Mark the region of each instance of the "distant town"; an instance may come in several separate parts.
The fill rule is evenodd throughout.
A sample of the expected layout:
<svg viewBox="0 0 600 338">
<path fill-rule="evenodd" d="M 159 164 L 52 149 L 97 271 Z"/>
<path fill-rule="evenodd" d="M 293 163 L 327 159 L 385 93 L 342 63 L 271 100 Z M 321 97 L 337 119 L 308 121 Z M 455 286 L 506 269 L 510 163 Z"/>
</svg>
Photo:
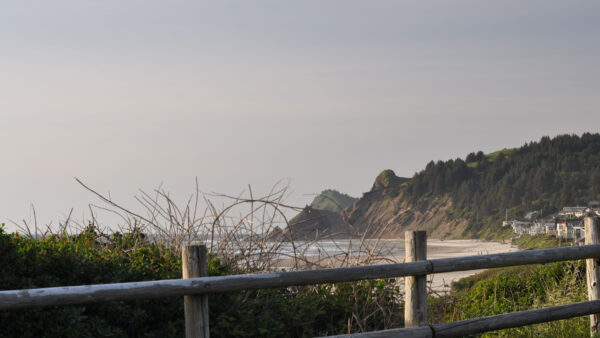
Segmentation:
<svg viewBox="0 0 600 338">
<path fill-rule="evenodd" d="M 600 216 L 600 201 L 590 201 L 587 206 L 566 206 L 557 213 L 543 216 L 541 211 L 534 211 L 528 212 L 525 216 L 525 220 L 514 220 L 510 221 L 506 220 L 502 223 L 504 227 L 511 226 L 515 234 L 520 235 L 537 235 L 546 234 L 554 236 L 562 240 L 573 241 L 579 242 L 583 240 L 585 236 L 585 229 L 583 219 L 587 213 L 594 213 Z"/>
</svg>

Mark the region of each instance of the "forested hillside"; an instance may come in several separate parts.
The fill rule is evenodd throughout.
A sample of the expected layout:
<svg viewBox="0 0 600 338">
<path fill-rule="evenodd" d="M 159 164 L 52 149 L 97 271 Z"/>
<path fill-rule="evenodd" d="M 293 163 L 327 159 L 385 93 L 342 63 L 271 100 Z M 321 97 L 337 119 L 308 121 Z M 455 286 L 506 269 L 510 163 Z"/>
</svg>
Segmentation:
<svg viewBox="0 0 600 338">
<path fill-rule="evenodd" d="M 397 177 L 392 170 L 384 170 L 376 179 L 371 190 L 342 212 L 339 217 L 310 216 L 311 223 L 303 222 L 301 227 L 304 233 L 313 228 L 321 233 L 328 228 L 341 232 L 345 227 L 362 233 L 378 234 L 388 237 L 401 237 L 404 231 L 418 229 L 430 231 L 433 237 L 474 238 L 499 238 L 512 236 L 511 230 L 500 231 L 501 223 L 507 213 L 509 218 L 522 218 L 527 211 L 541 210 L 544 215 L 552 214 L 565 206 L 586 206 L 589 201 L 600 199 L 600 134 L 585 133 L 581 136 L 575 135 L 561 135 L 553 138 L 544 137 L 538 142 L 530 142 L 518 148 L 506 149 L 487 154 L 480 151 L 468 154 L 465 159 L 458 158 L 446 161 L 431 162 L 422 170 L 409 179 Z"/>
<path fill-rule="evenodd" d="M 507 209 L 510 217 L 519 217 L 529 210 L 541 210 L 545 215 L 554 212 L 567 205 L 587 205 L 589 200 L 600 198 L 600 134 L 585 133 L 581 136 L 573 135 L 563 135 L 552 138 L 544 137 L 538 142 L 531 142 L 517 149 L 507 149 L 486 155 L 481 152 L 469 154 L 465 160 L 459 159 L 446 161 L 430 162 L 423 171 L 419 172 L 410 180 L 405 189 L 404 194 L 416 206 L 424 207 L 431 198 L 442 195 L 449 195 L 453 202 L 449 217 L 459 217 L 469 219 L 469 224 L 463 236 L 478 236 L 487 235 L 496 230 Z"/>
</svg>

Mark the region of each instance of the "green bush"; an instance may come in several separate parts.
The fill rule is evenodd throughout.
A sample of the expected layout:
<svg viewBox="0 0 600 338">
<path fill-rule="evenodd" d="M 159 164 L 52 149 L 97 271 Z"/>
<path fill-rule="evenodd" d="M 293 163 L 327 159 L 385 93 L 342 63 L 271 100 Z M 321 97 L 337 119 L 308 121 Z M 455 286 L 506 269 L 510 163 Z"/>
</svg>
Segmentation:
<svg viewBox="0 0 600 338">
<path fill-rule="evenodd" d="M 536 236 L 528 235 L 522 235 L 517 238 L 513 240 L 513 244 L 517 245 L 520 249 L 539 249 L 557 247 L 561 244 L 564 246 L 569 246 L 573 244 L 572 241 L 560 243 L 559 239 L 554 236 L 546 234 L 534 235 Z"/>
<path fill-rule="evenodd" d="M 380 330 L 390 325 L 400 326 L 403 316 L 403 304 L 398 299 L 399 291 L 391 281 L 379 280 L 353 283 L 325 284 L 314 287 L 302 287 L 275 289 L 269 289 L 247 292 L 240 292 L 210 296 L 211 314 L 219 316 L 213 321 L 211 316 L 211 335 L 222 337 L 311 337 L 317 335 L 327 335 L 347 333 L 349 320 L 352 332 Z M 353 313 L 364 320 L 359 324 L 353 317 Z M 385 312 L 380 309 L 378 304 L 384 308 Z"/>
<path fill-rule="evenodd" d="M 373 280 L 350 283 L 328 284 L 313 286 L 222 293 L 209 296 L 209 312 L 211 335 L 215 337 L 299 337 L 346 333 L 349 327 L 352 332 L 381 329 L 403 325 L 403 306 L 399 289 L 392 280 Z M 6 234 L 0 226 L 0 290 L 26 289 L 32 288 L 181 278 L 181 261 L 179 255 L 163 245 L 149 243 L 140 232 L 100 236 L 91 225 L 87 230 L 78 236 L 55 235 L 42 239 L 25 238 L 15 234 Z M 56 306 L 26 310 L 0 311 L 0 337 L 180 337 L 184 335 L 183 296 L 146 300 L 123 301 L 77 306 Z M 209 275 L 225 275 L 243 272 L 223 265 L 216 257 L 209 260 Z"/>
<path fill-rule="evenodd" d="M 61 286 L 181 278 L 179 258 L 162 246 L 144 242 L 142 234 L 138 233 L 112 236 L 103 244 L 91 226 L 83 234 L 71 237 L 54 235 L 40 240 L 22 237 L 16 234 L 6 234 L 0 229 L 0 289 L 5 290 Z M 0 311 L 0 336 L 20 337 L 119 337 L 123 336 L 142 337 L 159 337 L 181 335 L 183 303 L 180 299 L 163 299 L 117 302 L 80 306 L 61 306 L 27 310 Z"/>
<path fill-rule="evenodd" d="M 453 293 L 452 305 L 445 309 L 445 321 L 453 321 L 545 307 L 556 306 L 587 300 L 584 261 L 577 262 L 560 262 L 542 265 L 522 266 L 488 270 L 480 274 L 465 278 L 452 285 Z M 585 316 L 571 319 L 528 326 L 486 334 L 483 336 L 522 337 L 549 337 L 589 335 L 588 321 Z"/>
</svg>

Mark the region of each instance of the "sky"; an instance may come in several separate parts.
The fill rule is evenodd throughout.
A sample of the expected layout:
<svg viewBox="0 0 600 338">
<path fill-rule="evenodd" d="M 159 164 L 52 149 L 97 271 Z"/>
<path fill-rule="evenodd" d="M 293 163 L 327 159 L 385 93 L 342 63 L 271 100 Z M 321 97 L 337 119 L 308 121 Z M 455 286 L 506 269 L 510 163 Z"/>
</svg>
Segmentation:
<svg viewBox="0 0 600 338">
<path fill-rule="evenodd" d="M 489 152 L 564 133 L 599 132 L 600 84 L 600 1 L 227 1 L 221 2 L 132 0 L 128 1 L 5 1 L 0 3 L 0 222 L 32 220 L 31 204 L 35 206 L 38 223 L 58 222 L 73 208 L 75 217 L 86 218 L 87 205 L 99 200 L 75 182 L 74 176 L 120 203 L 139 211 L 134 198 L 139 189 L 150 191 L 160 185 L 177 198 L 184 199 L 194 192 L 196 178 L 201 191 L 237 195 L 250 185 L 257 195 L 267 192 L 280 178 L 290 182 L 289 204 L 302 206 L 311 202 L 314 194 L 330 187 L 357 197 L 369 190 L 379 171 L 390 168 L 400 176 L 410 177 L 430 161 L 464 157 L 473 151 Z"/>
</svg>

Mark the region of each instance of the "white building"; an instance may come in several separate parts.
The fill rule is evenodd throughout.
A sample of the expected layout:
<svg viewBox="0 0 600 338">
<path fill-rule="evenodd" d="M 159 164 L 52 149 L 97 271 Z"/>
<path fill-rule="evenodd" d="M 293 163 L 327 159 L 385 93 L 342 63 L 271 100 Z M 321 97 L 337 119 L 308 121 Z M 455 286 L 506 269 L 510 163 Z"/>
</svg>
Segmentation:
<svg viewBox="0 0 600 338">
<path fill-rule="evenodd" d="M 585 238 L 585 227 L 575 226 L 573 228 L 573 233 L 574 239 L 580 240 Z"/>
<path fill-rule="evenodd" d="M 561 219 L 563 220 L 557 220 L 557 236 L 562 239 L 570 240 L 584 238 L 585 236 L 585 229 L 582 225 L 580 220 L 567 220 Z"/>
<path fill-rule="evenodd" d="M 563 208 L 559 213 L 560 216 L 567 217 L 583 217 L 587 208 L 588 207 L 577 206 L 575 207 L 563 207 Z"/>
<path fill-rule="evenodd" d="M 564 220 L 559 220 L 557 223 L 557 237 L 567 240 L 572 240 L 573 238 L 573 228 L 572 226 L 567 224 L 568 223 Z"/>
<path fill-rule="evenodd" d="M 541 234 L 543 234 L 547 231 L 546 230 L 543 222 L 535 222 L 530 226 L 529 230 L 529 234 L 533 236 Z"/>
<path fill-rule="evenodd" d="M 523 221 L 513 220 L 512 223 L 513 232 L 520 235 L 523 234 L 529 234 L 532 223 Z"/>
<path fill-rule="evenodd" d="M 544 223 L 545 233 L 549 235 L 557 236 L 556 225 L 556 223 L 552 222 L 546 222 Z"/>
</svg>

